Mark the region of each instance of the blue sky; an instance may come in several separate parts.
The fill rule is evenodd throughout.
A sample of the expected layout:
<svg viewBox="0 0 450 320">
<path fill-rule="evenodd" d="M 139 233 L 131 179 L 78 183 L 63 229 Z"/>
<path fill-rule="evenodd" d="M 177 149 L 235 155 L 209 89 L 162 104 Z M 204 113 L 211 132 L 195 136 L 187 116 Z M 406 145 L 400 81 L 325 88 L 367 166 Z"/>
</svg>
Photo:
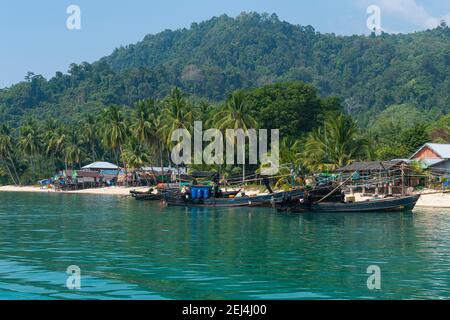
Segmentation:
<svg viewBox="0 0 450 320">
<path fill-rule="evenodd" d="M 26 73 L 30 71 L 50 77 L 57 71 L 66 71 L 70 63 L 86 61 L 92 62 L 112 52 L 114 48 L 139 41 L 148 33 L 156 33 L 166 29 L 174 29 L 190 26 L 191 22 L 198 22 L 225 13 L 234 17 L 243 11 L 251 11 L 275 13 L 282 19 L 294 24 L 311 25 L 321 32 L 333 32 L 337 34 L 365 34 L 369 32 L 366 26 L 367 15 L 366 8 L 373 3 L 381 8 L 382 28 L 389 32 L 411 32 L 430 28 L 442 19 L 446 19 L 450 25 L 450 0 L 256 0 L 163 0 L 159 1 L 147 0 L 110 1 L 104 0 L 42 0 L 38 1 L 14 0 L 2 0 L 0 4 L 0 88 L 23 80 Z M 81 8 L 81 30 L 70 30 L 66 29 L 67 7 L 73 4 Z"/>
</svg>

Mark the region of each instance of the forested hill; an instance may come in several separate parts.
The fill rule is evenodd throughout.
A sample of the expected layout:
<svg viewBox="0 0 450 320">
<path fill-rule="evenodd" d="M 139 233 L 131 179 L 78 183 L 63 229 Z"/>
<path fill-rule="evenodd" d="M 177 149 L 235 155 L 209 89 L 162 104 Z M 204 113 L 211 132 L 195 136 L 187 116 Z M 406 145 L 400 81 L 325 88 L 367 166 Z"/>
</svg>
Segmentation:
<svg viewBox="0 0 450 320">
<path fill-rule="evenodd" d="M 39 75 L 29 74 L 25 81 L 6 89 L 0 90 L 0 121 L 20 121 L 24 115 L 34 114 L 43 117 L 51 115 L 70 119 L 83 112 L 91 111 L 110 104 L 121 104 L 130 105 L 140 98 L 165 96 L 174 85 L 190 93 L 214 101 L 220 101 L 231 91 L 238 88 L 255 87 L 269 83 L 293 80 L 301 80 L 313 84 L 323 96 L 337 95 L 343 99 L 348 110 L 364 124 L 374 114 L 392 105 L 411 104 L 435 117 L 450 111 L 450 29 L 445 24 L 433 30 L 404 35 L 340 36 L 318 33 L 310 26 L 297 26 L 281 21 L 274 15 L 247 13 L 234 18 L 223 15 L 201 23 L 193 23 L 191 28 L 173 31 L 167 30 L 155 35 L 148 35 L 139 43 L 116 49 L 111 55 L 91 64 L 71 65 L 67 74 L 59 73 L 48 81 Z"/>
</svg>

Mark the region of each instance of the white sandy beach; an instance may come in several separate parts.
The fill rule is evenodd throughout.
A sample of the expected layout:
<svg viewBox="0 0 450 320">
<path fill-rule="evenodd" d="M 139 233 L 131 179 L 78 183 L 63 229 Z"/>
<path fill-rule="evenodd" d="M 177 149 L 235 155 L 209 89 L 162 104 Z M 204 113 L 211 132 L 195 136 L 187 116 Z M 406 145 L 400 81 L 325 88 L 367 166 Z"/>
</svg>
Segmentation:
<svg viewBox="0 0 450 320">
<path fill-rule="evenodd" d="M 447 194 L 439 193 L 438 194 L 422 195 L 416 205 L 416 207 L 422 207 L 441 208 L 450 208 L 450 194 L 446 193 Z"/>
<path fill-rule="evenodd" d="M 106 195 L 128 196 L 131 190 L 148 190 L 148 187 L 137 188 L 135 187 L 110 187 L 90 189 L 79 190 L 73 191 L 55 191 L 52 189 L 42 189 L 36 186 L 21 186 L 23 187 L 15 186 L 0 186 L 0 192 L 29 192 L 52 193 L 80 194 Z"/>
</svg>

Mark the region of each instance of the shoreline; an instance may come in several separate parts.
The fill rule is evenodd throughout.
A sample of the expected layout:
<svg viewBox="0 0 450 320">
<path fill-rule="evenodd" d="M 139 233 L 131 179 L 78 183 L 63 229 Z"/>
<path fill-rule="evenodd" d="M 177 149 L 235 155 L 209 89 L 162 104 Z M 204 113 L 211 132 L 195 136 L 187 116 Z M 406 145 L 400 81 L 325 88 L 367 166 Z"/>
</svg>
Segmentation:
<svg viewBox="0 0 450 320">
<path fill-rule="evenodd" d="M 422 195 L 416 205 L 416 207 L 423 208 L 450 208 L 450 194 L 446 193 L 437 193 L 439 194 Z"/>
<path fill-rule="evenodd" d="M 101 195 L 128 196 L 131 196 L 129 192 L 133 190 L 140 191 L 147 191 L 150 187 L 147 186 L 143 187 L 108 187 L 87 189 L 70 191 L 56 191 L 52 189 L 42 189 L 37 186 L 16 186 L 8 185 L 6 186 L 0 186 L 0 192 L 21 193 L 43 193 L 66 194 L 78 194 Z M 261 193 L 257 190 L 249 189 L 245 191 L 247 195 L 254 196 Z"/>
<path fill-rule="evenodd" d="M 0 192 L 9 192 L 16 193 L 14 192 L 43 193 L 66 194 L 78 194 L 101 195 L 129 196 L 130 196 L 130 190 L 145 190 L 149 187 L 109 187 L 88 189 L 69 191 L 57 191 L 50 189 L 42 189 L 37 186 L 0 186 Z"/>
<path fill-rule="evenodd" d="M 88 189 L 71 191 L 55 191 L 51 189 L 42 189 L 37 186 L 21 186 L 23 187 L 7 185 L 9 186 L 0 186 L 0 192 L 13 192 L 44 193 L 67 194 L 78 194 L 118 196 L 130 196 L 130 190 L 144 191 L 150 187 L 109 187 Z M 423 208 L 450 208 L 450 194 L 438 193 L 436 194 L 422 195 L 416 205 L 416 207 Z M 247 190 L 246 194 L 253 195 L 259 192 L 251 190 Z"/>
</svg>

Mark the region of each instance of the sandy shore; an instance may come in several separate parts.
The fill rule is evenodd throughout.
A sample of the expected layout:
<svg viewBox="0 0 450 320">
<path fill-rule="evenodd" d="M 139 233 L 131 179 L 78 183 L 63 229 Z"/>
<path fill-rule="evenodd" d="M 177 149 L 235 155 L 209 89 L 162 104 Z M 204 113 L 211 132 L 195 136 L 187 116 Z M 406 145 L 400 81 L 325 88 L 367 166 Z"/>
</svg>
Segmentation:
<svg viewBox="0 0 450 320">
<path fill-rule="evenodd" d="M 0 186 L 0 192 L 29 192 L 52 193 L 81 194 L 102 195 L 106 195 L 129 196 L 131 190 L 146 191 L 149 187 L 133 187 L 129 188 L 125 187 L 110 187 L 72 191 L 64 191 L 64 192 L 45 189 L 35 186 L 25 186 L 21 187 L 15 186 Z M 437 194 L 422 195 L 417 203 L 416 207 L 445 208 L 450 208 L 450 194 L 437 193 Z M 256 190 L 247 189 L 249 190 L 245 190 L 246 194 L 252 196 L 256 195 L 260 192 Z"/>
<path fill-rule="evenodd" d="M 110 187 L 90 189 L 79 190 L 73 191 L 55 191 L 51 189 L 41 189 L 40 187 L 32 186 L 25 186 L 21 187 L 15 186 L 0 186 L 0 192 L 29 192 L 52 193 L 80 194 L 106 195 L 128 196 L 130 191 L 133 190 L 144 191 L 148 190 L 148 187 L 137 188 L 135 187 L 128 188 L 124 187 Z"/>
<path fill-rule="evenodd" d="M 437 194 L 422 195 L 416 205 L 418 207 L 423 207 L 442 208 L 450 208 L 450 194 L 446 193 L 446 194 L 439 193 Z"/>
</svg>

